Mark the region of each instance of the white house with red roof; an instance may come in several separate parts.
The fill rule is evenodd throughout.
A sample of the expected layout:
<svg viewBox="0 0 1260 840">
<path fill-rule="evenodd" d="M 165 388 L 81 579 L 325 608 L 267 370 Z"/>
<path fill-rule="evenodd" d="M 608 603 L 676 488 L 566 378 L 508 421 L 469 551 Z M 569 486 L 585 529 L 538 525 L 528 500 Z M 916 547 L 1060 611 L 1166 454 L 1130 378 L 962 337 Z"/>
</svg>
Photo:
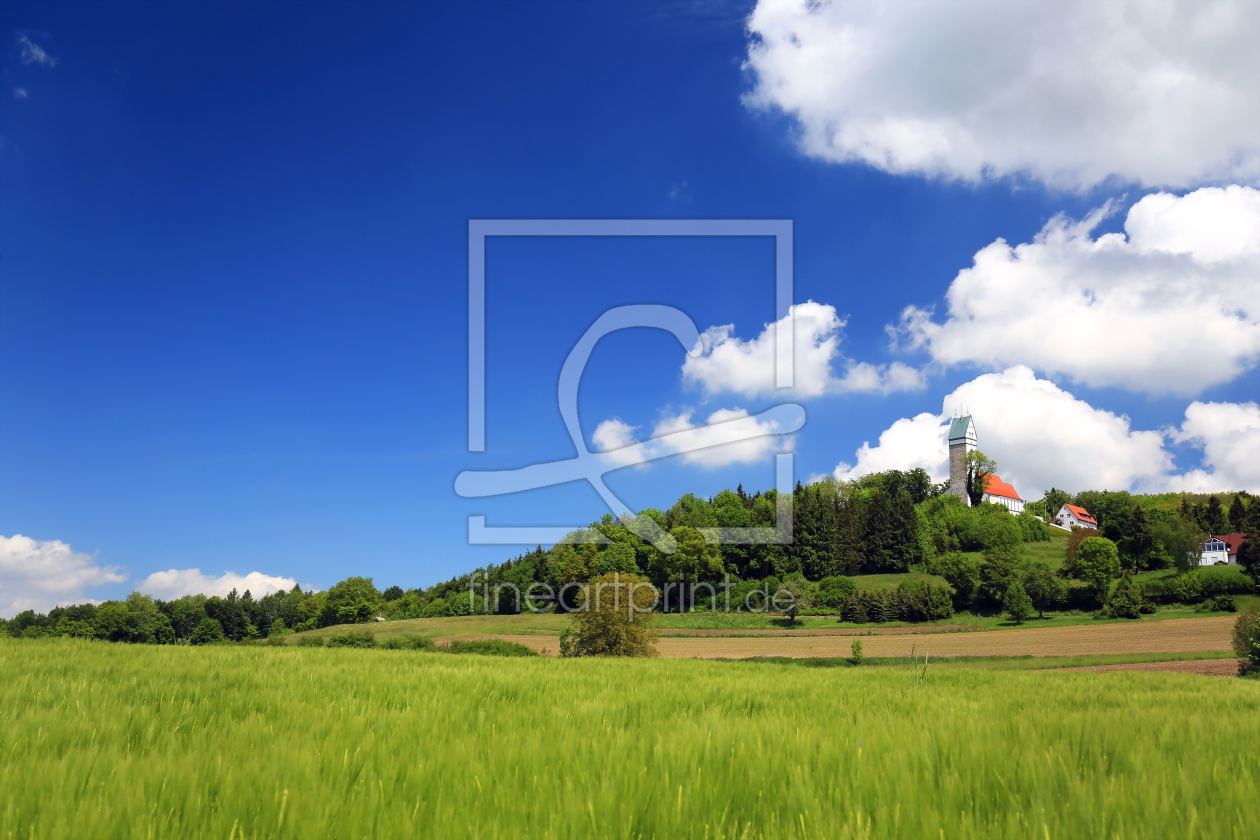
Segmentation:
<svg viewBox="0 0 1260 840">
<path fill-rule="evenodd" d="M 1200 566 L 1204 566 L 1220 564 L 1238 565 L 1237 552 L 1247 537 L 1243 532 L 1225 535 L 1211 536 L 1201 544 Z"/>
<path fill-rule="evenodd" d="M 1012 514 L 1019 514 L 1024 510 L 1025 502 L 1011 484 L 1004 482 L 997 474 L 987 474 L 985 478 L 985 491 L 981 501 L 1005 505 Z"/>
<path fill-rule="evenodd" d="M 1064 503 L 1054 518 L 1054 524 L 1062 528 L 1070 530 L 1077 527 L 1082 528 L 1098 529 L 1098 524 L 1096 520 L 1087 510 L 1082 507 Z"/>
</svg>

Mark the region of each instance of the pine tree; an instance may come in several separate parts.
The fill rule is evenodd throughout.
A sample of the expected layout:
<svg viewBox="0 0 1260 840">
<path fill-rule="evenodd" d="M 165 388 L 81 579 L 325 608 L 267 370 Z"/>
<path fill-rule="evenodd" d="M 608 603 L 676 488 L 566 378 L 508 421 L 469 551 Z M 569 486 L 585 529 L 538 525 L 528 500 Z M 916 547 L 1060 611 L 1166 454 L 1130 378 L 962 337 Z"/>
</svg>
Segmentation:
<svg viewBox="0 0 1260 840">
<path fill-rule="evenodd" d="M 1235 495 L 1230 505 L 1228 518 L 1231 532 L 1240 533 L 1244 531 L 1246 520 L 1246 507 L 1243 501 L 1241 493 Z"/>
<path fill-rule="evenodd" d="M 865 557 L 865 565 L 871 572 L 880 573 L 897 571 L 897 559 L 894 550 L 898 537 L 893 525 L 888 494 L 881 489 L 877 489 L 867 505 L 863 537 L 863 550 Z"/>
<path fill-rule="evenodd" d="M 1256 584 L 1260 586 L 1260 532 L 1254 532 L 1247 533 L 1237 553 L 1237 561 L 1245 573 L 1249 575 Z"/>
<path fill-rule="evenodd" d="M 842 610 L 842 616 L 846 622 L 859 624 L 866 623 L 869 619 L 860 593 L 855 592 L 847 598 Z"/>
<path fill-rule="evenodd" d="M 1132 619 L 1140 618 L 1140 610 L 1143 598 L 1127 569 L 1122 574 L 1110 599 L 1111 612 L 1114 616 Z"/>
<path fill-rule="evenodd" d="M 818 541 L 818 525 L 814 502 L 815 493 L 798 481 L 793 496 L 793 544 L 789 548 L 789 555 L 798 569 L 809 576 L 816 565 L 816 557 Z"/>
<path fill-rule="evenodd" d="M 837 496 L 837 529 L 834 550 L 837 560 L 837 574 L 850 576 L 860 573 L 864 559 L 862 541 L 865 520 L 866 506 L 856 493 L 846 492 Z"/>
<path fill-rule="evenodd" d="M 1135 570 L 1139 570 L 1145 567 L 1145 560 L 1154 545 L 1154 537 L 1152 533 L 1149 520 L 1143 507 L 1139 504 L 1135 506 L 1124 541 L 1124 557 L 1126 561 L 1126 567 Z"/>
<path fill-rule="evenodd" d="M 1203 523 L 1205 530 L 1214 535 L 1222 534 L 1227 532 L 1228 526 L 1225 511 L 1217 495 L 1211 495 L 1208 500 L 1206 512 Z"/>
<path fill-rule="evenodd" d="M 890 498 L 889 511 L 889 524 L 890 534 L 893 540 L 892 550 L 894 565 L 891 571 L 900 572 L 907 571 L 910 565 L 921 561 L 918 540 L 918 530 L 919 522 L 910 493 L 903 488 Z"/>
</svg>

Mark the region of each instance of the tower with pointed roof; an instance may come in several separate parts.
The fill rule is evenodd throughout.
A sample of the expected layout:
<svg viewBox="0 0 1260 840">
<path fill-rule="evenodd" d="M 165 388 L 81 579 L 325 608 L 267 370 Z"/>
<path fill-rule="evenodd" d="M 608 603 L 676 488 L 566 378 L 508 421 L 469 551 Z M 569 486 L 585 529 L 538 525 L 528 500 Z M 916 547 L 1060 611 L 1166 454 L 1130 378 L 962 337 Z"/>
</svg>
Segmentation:
<svg viewBox="0 0 1260 840">
<path fill-rule="evenodd" d="M 950 477 L 949 493 L 961 498 L 966 505 L 971 506 L 966 487 L 967 473 L 965 459 L 967 453 L 978 448 L 978 441 L 974 419 L 969 415 L 952 419 L 948 434 Z"/>
</svg>

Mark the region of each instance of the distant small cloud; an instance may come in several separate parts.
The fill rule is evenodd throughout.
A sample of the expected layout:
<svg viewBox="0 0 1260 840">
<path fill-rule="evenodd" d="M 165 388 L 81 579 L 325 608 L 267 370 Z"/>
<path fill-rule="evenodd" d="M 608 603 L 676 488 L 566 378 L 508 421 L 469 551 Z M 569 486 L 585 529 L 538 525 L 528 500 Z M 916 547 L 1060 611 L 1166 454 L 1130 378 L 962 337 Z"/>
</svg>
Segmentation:
<svg viewBox="0 0 1260 840">
<path fill-rule="evenodd" d="M 21 58 L 22 64 L 40 64 L 52 67 L 57 64 L 58 59 L 49 55 L 43 48 L 33 42 L 26 36 L 19 36 L 18 43 L 22 46 Z"/>
<path fill-rule="evenodd" d="M 25 89 L 21 88 L 15 88 L 13 92 L 14 99 L 20 100 L 29 98 L 29 94 Z"/>
</svg>

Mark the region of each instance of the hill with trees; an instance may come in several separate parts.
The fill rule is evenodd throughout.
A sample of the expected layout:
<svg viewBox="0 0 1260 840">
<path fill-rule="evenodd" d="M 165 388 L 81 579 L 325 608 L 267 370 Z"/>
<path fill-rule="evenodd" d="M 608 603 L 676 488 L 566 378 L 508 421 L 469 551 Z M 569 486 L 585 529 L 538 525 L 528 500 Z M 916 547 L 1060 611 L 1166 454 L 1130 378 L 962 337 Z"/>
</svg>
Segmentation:
<svg viewBox="0 0 1260 840">
<path fill-rule="evenodd" d="M 794 488 L 791 500 L 795 536 L 791 545 L 714 543 L 723 528 L 774 527 L 778 494 L 773 490 L 749 494 L 740 486 L 706 499 L 688 493 L 665 510 L 649 509 L 642 512 L 673 538 L 678 550 L 666 554 L 630 526 L 608 515 L 548 549 L 540 548 L 426 588 L 378 590 L 371 578 L 350 577 L 321 592 L 277 592 L 258 598 L 233 591 L 227 597 L 192 595 L 164 602 L 136 592 L 121 601 L 56 608 L 43 615 L 29 610 L 0 625 L 11 636 L 67 635 L 139 643 L 205 643 L 266 637 L 336 625 L 395 619 L 574 609 L 579 585 L 612 573 L 640 576 L 666 593 L 663 610 L 773 610 L 775 592 L 792 591 L 794 612 L 839 616 L 852 623 L 938 620 L 961 610 L 994 614 L 1010 600 L 1021 615 L 1060 609 L 1108 610 L 1117 578 L 1124 575 L 1125 615 L 1171 603 L 1193 603 L 1254 592 L 1260 540 L 1251 540 L 1246 569 L 1195 569 L 1199 544 L 1208 533 L 1260 533 L 1260 500 L 1246 493 L 1137 495 L 1121 491 L 1084 491 L 1071 496 L 1055 488 L 1016 516 L 997 504 L 967 505 L 918 469 L 874 474 L 847 483 L 828 479 Z M 1074 531 L 1060 557 L 1050 544 L 1052 529 L 1047 523 L 1065 500 L 1089 509 L 1100 523 L 1098 531 Z M 702 595 L 684 603 L 665 587 L 682 579 L 696 585 Z M 1007 599 L 1014 583 L 1024 592 Z"/>
</svg>

